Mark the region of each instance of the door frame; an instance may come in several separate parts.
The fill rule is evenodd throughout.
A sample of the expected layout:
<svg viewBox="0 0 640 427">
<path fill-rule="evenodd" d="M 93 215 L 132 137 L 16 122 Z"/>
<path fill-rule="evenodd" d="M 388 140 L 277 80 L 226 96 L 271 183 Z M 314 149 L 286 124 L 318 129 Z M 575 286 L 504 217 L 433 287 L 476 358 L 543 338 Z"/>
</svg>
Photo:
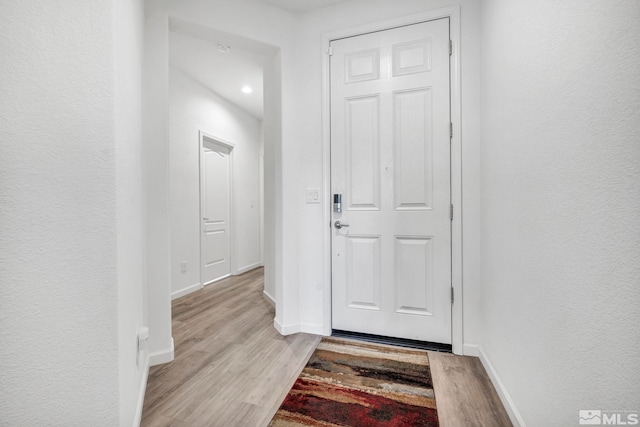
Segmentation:
<svg viewBox="0 0 640 427">
<path fill-rule="evenodd" d="M 451 233 L 452 267 L 451 276 L 453 292 L 455 296 L 452 306 L 451 333 L 452 331 L 452 349 L 455 354 L 463 354 L 463 297 L 462 264 L 462 167 L 461 144 L 461 103 L 460 44 L 461 36 L 460 5 L 454 5 L 399 18 L 332 32 L 324 34 L 322 38 L 322 139 L 323 161 L 323 199 L 325 203 L 323 211 L 323 223 L 327 227 L 323 235 L 323 314 L 322 331 L 324 335 L 330 335 L 332 329 L 331 230 L 331 183 L 330 120 L 331 114 L 330 91 L 330 64 L 329 47 L 331 41 L 428 21 L 443 18 L 450 18 L 450 37 L 453 47 L 450 63 L 450 87 L 451 95 L 450 110 L 453 133 L 451 140 L 451 198 L 454 209 Z"/>
<path fill-rule="evenodd" d="M 235 251 L 235 220 L 234 173 L 234 152 L 235 144 L 224 139 L 200 130 L 198 144 L 199 142 L 199 221 L 200 227 L 199 258 L 199 262 L 200 282 L 202 287 L 216 282 L 232 275 L 236 271 L 234 251 Z M 219 145 L 229 149 L 229 225 L 229 275 L 214 280 L 206 283 L 203 280 L 204 275 L 202 262 L 203 248 L 203 233 L 204 229 L 203 214 L 203 205 L 202 194 L 204 178 L 203 174 L 204 166 L 204 146 L 206 142 Z"/>
</svg>

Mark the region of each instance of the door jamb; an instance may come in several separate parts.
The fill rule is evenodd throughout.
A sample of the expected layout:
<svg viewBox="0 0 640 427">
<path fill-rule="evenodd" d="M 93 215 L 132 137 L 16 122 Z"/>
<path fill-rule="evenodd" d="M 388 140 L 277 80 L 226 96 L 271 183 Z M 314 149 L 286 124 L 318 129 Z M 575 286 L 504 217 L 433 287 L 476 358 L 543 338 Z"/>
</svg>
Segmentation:
<svg viewBox="0 0 640 427">
<path fill-rule="evenodd" d="M 199 262 L 200 282 L 202 287 L 234 274 L 236 271 L 234 252 L 235 254 L 235 203 L 234 180 L 234 152 L 235 144 L 224 139 L 200 130 L 199 133 L 199 219 L 200 227 Z M 229 275 L 214 280 L 210 282 L 204 283 L 203 278 L 203 267 L 202 263 L 203 245 L 203 206 L 202 199 L 204 160 L 204 145 L 206 141 L 229 148 L 229 197 L 230 201 L 229 214 L 229 232 L 230 236 L 229 253 Z"/>
<path fill-rule="evenodd" d="M 453 44 L 453 49 L 450 61 L 450 89 L 451 97 L 450 104 L 453 133 L 451 140 L 451 202 L 454 206 L 455 212 L 452 222 L 452 261 L 451 284 L 455 297 L 452 307 L 452 349 L 455 354 L 463 354 L 463 314 L 462 235 L 462 167 L 461 144 L 461 97 L 460 50 L 461 32 L 460 5 L 455 5 L 403 17 L 328 33 L 322 36 L 322 74 L 322 135 L 323 165 L 323 199 L 325 203 L 323 211 L 323 223 L 326 228 L 323 234 L 323 295 L 322 304 L 323 310 L 322 333 L 327 336 L 331 334 L 331 233 L 330 138 L 330 75 L 329 47 L 331 41 L 412 24 L 443 18 L 450 18 L 450 38 Z"/>
</svg>

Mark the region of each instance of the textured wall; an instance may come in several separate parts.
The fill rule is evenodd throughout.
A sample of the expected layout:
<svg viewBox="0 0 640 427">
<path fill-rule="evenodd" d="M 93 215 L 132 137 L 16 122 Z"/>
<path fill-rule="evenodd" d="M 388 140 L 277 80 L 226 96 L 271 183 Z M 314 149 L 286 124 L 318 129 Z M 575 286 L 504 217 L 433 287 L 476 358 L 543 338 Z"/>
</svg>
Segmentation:
<svg viewBox="0 0 640 427">
<path fill-rule="evenodd" d="M 5 0 L 0 6 L 0 230 L 0 425 L 118 425 L 118 364 L 116 202 L 114 128 L 114 86 L 112 17 L 111 2 L 63 1 L 23 1 Z"/>
<path fill-rule="evenodd" d="M 144 68 L 143 66 L 142 128 L 144 149 L 143 164 L 145 184 L 144 188 L 146 217 L 146 270 L 148 310 L 150 364 L 166 363 L 174 359 L 173 342 L 171 335 L 171 298 L 170 230 L 169 209 L 169 186 L 168 95 L 169 73 L 168 42 L 168 18 L 166 0 L 145 0 Z"/>
<path fill-rule="evenodd" d="M 264 94 L 263 143 L 264 164 L 263 171 L 263 201 L 263 226 L 264 233 L 263 248 L 263 263 L 265 267 L 265 283 L 264 292 L 275 300 L 277 296 L 277 281 L 281 274 L 282 267 L 281 254 L 281 240 L 277 237 L 282 231 L 282 194 L 280 190 L 282 181 L 281 169 L 278 165 L 281 158 L 282 115 L 281 110 L 282 87 L 281 76 L 281 53 L 279 53 L 265 65 L 263 78 L 264 86 Z"/>
<path fill-rule="evenodd" d="M 636 1 L 507 1 L 491 0 L 483 2 L 482 156 L 482 252 L 485 328 L 482 350 L 492 364 L 527 426 L 559 426 L 578 425 L 578 409 L 640 410 L 640 332 L 640 310 L 636 307 L 640 297 L 640 36 L 640 3 Z"/>
<path fill-rule="evenodd" d="M 144 287 L 145 279 L 145 234 L 144 207 L 141 126 L 141 82 L 143 47 L 144 12 L 142 0 L 119 0 L 114 2 L 115 46 L 115 132 L 118 263 L 118 295 L 120 410 L 120 426 L 130 426 L 141 413 L 143 397 L 146 385 L 147 351 L 138 354 L 137 335 L 139 327 L 148 325 L 146 316 Z"/>
</svg>

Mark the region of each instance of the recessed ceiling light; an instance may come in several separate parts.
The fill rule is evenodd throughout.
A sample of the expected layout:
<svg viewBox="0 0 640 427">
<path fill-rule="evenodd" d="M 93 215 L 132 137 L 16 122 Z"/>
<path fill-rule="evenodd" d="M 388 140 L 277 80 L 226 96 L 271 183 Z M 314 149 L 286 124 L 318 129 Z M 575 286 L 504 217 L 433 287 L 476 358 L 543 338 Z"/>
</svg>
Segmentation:
<svg viewBox="0 0 640 427">
<path fill-rule="evenodd" d="M 245 86 L 242 88 L 242 92 L 246 94 L 249 94 L 253 92 L 253 89 L 249 86 Z"/>
<path fill-rule="evenodd" d="M 223 44 L 218 44 L 217 47 L 218 52 L 223 53 L 228 53 L 230 50 L 231 49 L 230 46 L 222 45 Z"/>
</svg>

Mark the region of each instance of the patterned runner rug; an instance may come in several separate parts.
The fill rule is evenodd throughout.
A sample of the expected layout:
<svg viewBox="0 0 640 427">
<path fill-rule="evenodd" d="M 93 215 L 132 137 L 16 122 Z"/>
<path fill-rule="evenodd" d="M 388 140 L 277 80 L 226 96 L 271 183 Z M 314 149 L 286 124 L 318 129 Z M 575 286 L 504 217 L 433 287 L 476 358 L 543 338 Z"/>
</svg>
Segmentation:
<svg viewBox="0 0 640 427">
<path fill-rule="evenodd" d="M 390 427 L 411 426 L 439 426 L 428 358 L 426 351 L 379 345 L 356 341 L 331 338 L 323 338 L 270 423 L 270 427 L 318 426 Z"/>
</svg>

